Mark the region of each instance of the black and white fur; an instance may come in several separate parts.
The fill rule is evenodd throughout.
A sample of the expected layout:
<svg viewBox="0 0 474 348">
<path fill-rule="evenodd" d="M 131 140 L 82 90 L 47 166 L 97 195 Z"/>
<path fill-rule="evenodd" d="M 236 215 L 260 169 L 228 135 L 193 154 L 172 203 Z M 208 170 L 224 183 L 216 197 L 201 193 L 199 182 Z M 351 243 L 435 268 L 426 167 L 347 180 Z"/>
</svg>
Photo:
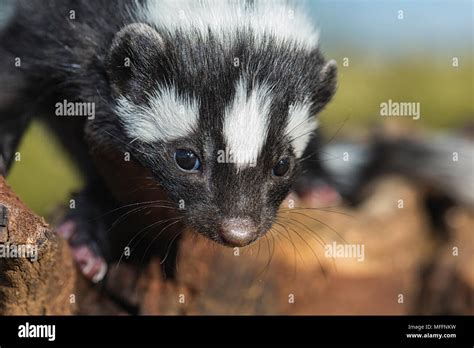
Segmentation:
<svg viewBox="0 0 474 348">
<path fill-rule="evenodd" d="M 308 173 L 296 184 L 295 188 L 303 197 L 308 191 L 309 187 L 319 188 L 325 185 L 332 186 L 349 205 L 356 206 L 364 201 L 367 197 L 370 186 L 377 180 L 386 176 L 395 175 L 406 178 L 416 183 L 417 187 L 439 192 L 461 205 L 474 208 L 474 183 L 472 176 L 474 169 L 474 142 L 468 137 L 459 133 L 436 135 L 396 136 L 377 131 L 365 142 L 341 142 L 324 144 L 320 138 L 311 141 L 306 150 L 305 156 L 311 158 L 304 162 L 303 170 Z"/>
<path fill-rule="evenodd" d="M 271 227 L 280 204 L 298 176 L 302 155 L 317 125 L 314 117 L 332 98 L 336 85 L 336 67 L 334 62 L 326 62 L 318 48 L 318 34 L 302 10 L 285 1 L 170 1 L 124 1 L 20 0 L 16 6 L 16 12 L 0 36 L 2 86 L 9 85 L 0 95 L 0 167 L 6 173 L 22 133 L 33 115 L 39 115 L 55 130 L 82 170 L 87 180 L 87 188 L 76 197 L 82 204 L 67 217 L 65 231 L 73 246 L 90 249 L 80 251 L 98 260 L 107 255 L 107 242 L 101 242 L 103 226 L 90 222 L 125 201 L 108 188 L 111 177 L 123 175 L 120 170 L 108 174 L 104 158 L 114 152 L 121 159 L 126 152 L 153 178 L 156 188 L 161 188 L 175 205 L 184 202 L 185 208 L 178 212 L 188 226 L 217 242 L 233 246 L 243 246 L 259 238 Z M 63 100 L 95 103 L 96 119 L 54 117 L 54 104 Z M 203 168 L 197 173 L 186 173 L 179 169 L 173 158 L 176 149 L 190 149 L 199 156 Z M 96 280 L 101 280 L 106 268 L 86 262 L 82 271 Z M 272 169 L 281 158 L 289 159 L 290 169 L 283 177 L 272 176 Z M 235 161 L 222 163 L 217 160 L 219 151 L 232 152 Z M 15 56 L 21 58 L 21 67 L 14 67 Z M 137 189 L 129 180 L 130 190 Z M 69 18 L 72 10 L 76 18 Z"/>
<path fill-rule="evenodd" d="M 452 237 L 453 230 L 449 223 L 449 211 L 457 205 L 471 211 L 474 206 L 474 144 L 471 130 L 469 125 L 461 132 L 427 136 L 422 134 L 400 135 L 387 134 L 378 130 L 365 142 L 352 142 L 324 143 L 320 138 L 314 138 L 307 147 L 305 155 L 309 159 L 304 162 L 303 170 L 306 174 L 299 179 L 294 188 L 305 205 L 316 206 L 335 206 L 343 202 L 355 208 L 363 204 L 373 191 L 374 183 L 387 176 L 398 176 L 413 183 L 419 192 L 421 205 L 430 227 L 430 231 L 435 240 L 445 241 Z"/>
</svg>

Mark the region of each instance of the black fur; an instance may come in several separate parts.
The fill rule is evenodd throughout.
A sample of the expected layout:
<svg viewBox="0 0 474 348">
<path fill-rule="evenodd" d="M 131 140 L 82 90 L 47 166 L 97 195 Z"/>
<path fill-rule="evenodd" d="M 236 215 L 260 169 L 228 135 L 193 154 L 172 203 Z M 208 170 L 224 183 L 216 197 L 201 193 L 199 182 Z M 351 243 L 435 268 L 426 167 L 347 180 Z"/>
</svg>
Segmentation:
<svg viewBox="0 0 474 348">
<path fill-rule="evenodd" d="M 335 65 L 327 64 L 317 48 L 311 51 L 301 49 L 291 42 L 279 43 L 269 36 L 264 45 L 255 46 L 250 32 L 240 31 L 228 49 L 211 32 L 207 40 L 197 34 L 190 36 L 182 32 L 158 32 L 162 40 L 156 40 L 153 34 L 122 29 L 135 21 L 130 15 L 134 10 L 134 2 L 121 0 L 117 1 L 26 1 L 19 1 L 15 17 L 0 36 L 0 47 L 6 53 L 5 60 L 10 67 L 15 57 L 21 57 L 21 68 L 12 68 L 16 83 L 16 98 L 10 103 L 0 105 L 0 124 L 4 133 L 13 134 L 9 146 L 2 145 L 1 152 L 8 162 L 30 114 L 19 110 L 15 113 L 16 125 L 7 120 L 12 110 L 25 101 L 53 127 L 76 159 L 90 183 L 99 175 L 89 157 L 90 153 L 100 157 L 103 152 L 130 152 L 135 160 L 151 172 L 157 184 L 164 188 L 171 200 L 177 204 L 182 199 L 186 207 L 181 211 L 187 224 L 217 242 L 223 242 L 218 228 L 225 217 L 246 217 L 254 220 L 258 230 L 253 239 L 263 235 L 271 226 L 280 203 L 288 193 L 300 171 L 300 164 L 293 152 L 290 141 L 284 134 L 290 104 L 309 96 L 313 104 L 312 114 L 319 112 L 334 94 L 336 77 Z M 146 92 L 153 91 L 157 84 L 168 85 L 173 83 L 180 94 L 200 98 L 200 115 L 198 129 L 186 139 L 149 144 L 127 138 L 121 122 L 113 110 L 117 96 L 122 93 L 137 103 L 148 104 Z M 264 82 L 272 87 L 271 124 L 265 146 L 256 166 L 238 173 L 232 163 L 217 163 L 217 150 L 226 148 L 222 131 L 224 109 L 232 101 L 236 82 L 242 76 L 260 85 Z M 55 102 L 64 100 L 94 102 L 96 106 L 95 120 L 58 118 L 53 115 Z M 196 175 L 188 175 L 179 170 L 173 160 L 173 153 L 178 148 L 190 148 L 202 158 L 204 171 Z M 290 157 L 292 169 L 286 177 L 272 178 L 271 170 L 281 157 Z M 232 63 L 237 56 L 241 61 L 240 67 L 235 67 Z M 131 67 L 122 65 L 126 57 L 131 59 Z M 71 10 L 75 11 L 75 20 L 67 18 Z"/>
</svg>

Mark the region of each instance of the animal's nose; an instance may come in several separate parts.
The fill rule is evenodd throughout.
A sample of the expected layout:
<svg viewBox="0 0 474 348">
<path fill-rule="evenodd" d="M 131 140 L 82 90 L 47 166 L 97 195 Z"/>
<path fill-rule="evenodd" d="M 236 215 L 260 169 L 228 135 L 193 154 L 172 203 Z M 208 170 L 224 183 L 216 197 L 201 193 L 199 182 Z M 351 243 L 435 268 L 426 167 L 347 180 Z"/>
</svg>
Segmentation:
<svg viewBox="0 0 474 348">
<path fill-rule="evenodd" d="M 224 221 L 221 225 L 220 232 L 221 236 L 226 243 L 231 246 L 238 247 L 242 247 L 247 245 L 255 239 L 257 231 L 255 224 L 251 220 L 244 218 L 231 218 Z"/>
</svg>

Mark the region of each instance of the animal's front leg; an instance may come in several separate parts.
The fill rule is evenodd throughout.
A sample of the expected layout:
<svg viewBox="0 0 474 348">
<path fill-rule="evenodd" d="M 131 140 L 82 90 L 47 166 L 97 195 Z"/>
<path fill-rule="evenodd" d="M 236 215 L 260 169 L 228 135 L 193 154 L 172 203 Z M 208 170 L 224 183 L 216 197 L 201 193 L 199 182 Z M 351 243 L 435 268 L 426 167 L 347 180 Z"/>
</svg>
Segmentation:
<svg viewBox="0 0 474 348">
<path fill-rule="evenodd" d="M 108 267 L 109 252 L 107 240 L 107 229 L 104 219 L 104 215 L 113 208 L 112 200 L 106 196 L 105 189 L 98 184 L 89 183 L 83 191 L 73 196 L 70 202 L 70 210 L 59 225 L 57 229 L 58 234 L 67 240 L 71 248 L 72 254 L 79 268 L 85 277 L 96 283 L 100 281 L 105 277 Z"/>
</svg>

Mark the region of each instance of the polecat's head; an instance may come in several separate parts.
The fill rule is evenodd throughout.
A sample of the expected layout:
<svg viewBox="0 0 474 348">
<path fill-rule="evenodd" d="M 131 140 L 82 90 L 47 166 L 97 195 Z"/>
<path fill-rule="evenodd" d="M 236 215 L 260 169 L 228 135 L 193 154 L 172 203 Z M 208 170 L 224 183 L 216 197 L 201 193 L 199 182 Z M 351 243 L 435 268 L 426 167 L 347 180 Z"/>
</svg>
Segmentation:
<svg viewBox="0 0 474 348">
<path fill-rule="evenodd" d="M 151 170 L 159 183 L 182 209 L 185 221 L 199 232 L 216 241 L 231 246 L 245 246 L 260 237 L 271 227 L 279 206 L 288 193 L 298 172 L 299 161 L 316 125 L 315 116 L 331 98 L 335 89 L 336 68 L 334 63 L 325 61 L 316 46 L 317 38 L 310 25 L 287 5 L 275 6 L 274 1 L 240 5 L 235 2 L 179 2 L 155 1 L 140 9 L 142 23 L 125 26 L 115 37 L 108 59 L 108 72 L 116 104 L 116 114 L 138 161 Z"/>
</svg>

